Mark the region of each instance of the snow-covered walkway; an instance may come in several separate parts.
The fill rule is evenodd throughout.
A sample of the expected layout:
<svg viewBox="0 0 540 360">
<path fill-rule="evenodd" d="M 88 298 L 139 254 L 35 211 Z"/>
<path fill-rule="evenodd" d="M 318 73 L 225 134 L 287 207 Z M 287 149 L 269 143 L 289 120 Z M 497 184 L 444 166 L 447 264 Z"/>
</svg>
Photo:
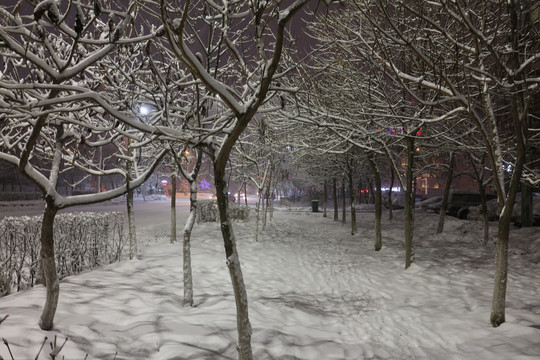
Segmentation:
<svg viewBox="0 0 540 360">
<path fill-rule="evenodd" d="M 445 234 L 434 236 L 437 216 L 418 212 L 415 244 L 416 262 L 410 269 L 404 270 L 402 213 L 396 212 L 394 221 L 384 220 L 383 250 L 374 252 L 373 214 L 365 213 L 359 216 L 359 234 L 351 237 L 349 226 L 321 217 L 323 213 L 276 211 L 268 229 L 260 235 L 258 243 L 253 242 L 253 223 L 234 223 L 249 298 L 250 317 L 253 328 L 253 347 L 256 359 L 536 359 L 540 356 L 540 237 L 534 229 L 513 229 L 507 304 L 507 322 L 495 329 L 489 326 L 494 267 L 494 246 L 482 247 L 480 223 L 448 218 Z M 138 236 L 146 245 L 141 260 L 131 261 L 65 279 L 61 284 L 61 295 L 54 332 L 41 332 L 37 326 L 45 291 L 41 287 L 0 299 L 0 315 L 9 314 L 9 318 L 0 326 L 0 335 L 9 341 L 16 359 L 33 358 L 44 336 L 70 338 L 62 352 L 67 359 L 83 359 L 86 353 L 93 359 L 119 359 L 236 359 L 236 327 L 235 308 L 218 224 L 197 225 L 193 235 L 193 257 L 195 308 L 182 308 L 182 273 L 181 244 L 168 244 L 168 220 L 151 219 L 138 226 Z M 10 358 L 5 348 L 0 346 L 0 356 Z"/>
</svg>

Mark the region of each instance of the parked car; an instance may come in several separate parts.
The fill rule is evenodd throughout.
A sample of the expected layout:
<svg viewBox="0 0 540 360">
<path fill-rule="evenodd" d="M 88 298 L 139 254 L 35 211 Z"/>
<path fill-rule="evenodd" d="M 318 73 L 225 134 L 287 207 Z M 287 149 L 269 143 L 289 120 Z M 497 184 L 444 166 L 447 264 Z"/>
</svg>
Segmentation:
<svg viewBox="0 0 540 360">
<path fill-rule="evenodd" d="M 426 199 L 418 203 L 418 206 L 422 209 L 428 211 L 435 211 L 433 210 L 438 204 L 438 209 L 440 209 L 442 198 L 441 196 L 435 196 Z"/>
<path fill-rule="evenodd" d="M 403 193 L 397 192 L 392 192 L 392 209 L 403 209 L 405 205 L 405 198 Z M 388 193 L 383 193 L 382 195 L 382 199 L 383 203 L 386 208 L 389 208 Z"/>
<path fill-rule="evenodd" d="M 428 204 L 427 204 L 425 208 L 427 212 L 430 212 L 439 213 L 442 205 L 442 197 L 439 197 L 439 199 Z"/>
<path fill-rule="evenodd" d="M 486 202 L 488 218 L 489 221 L 493 221 L 497 220 L 499 215 L 498 212 L 498 203 L 496 198 Z M 482 206 L 480 205 L 470 207 L 466 218 L 470 220 L 483 220 L 482 211 Z"/>
<path fill-rule="evenodd" d="M 533 193 L 532 200 L 533 226 L 540 226 L 540 193 Z M 521 227 L 521 193 L 517 193 L 516 197 L 516 201 L 513 210 L 512 215 L 513 221 L 515 225 Z"/>
<path fill-rule="evenodd" d="M 499 217 L 497 199 L 493 199 L 486 202 L 487 207 L 488 221 L 496 221 Z M 520 193 L 518 193 L 514 205 L 512 213 L 512 220 L 516 226 L 521 226 L 521 198 Z M 540 196 L 533 196 L 533 226 L 540 226 Z M 482 220 L 481 205 L 477 206 L 472 206 L 470 207 L 467 215 L 467 219 L 474 220 Z"/>
<path fill-rule="evenodd" d="M 404 209 L 405 207 L 405 194 L 401 192 L 392 192 L 392 208 L 395 209 Z M 382 194 L 382 202 L 384 207 L 388 209 L 389 207 L 388 198 L 388 194 L 387 192 Z M 421 200 L 420 196 L 416 195 L 415 198 L 415 205 L 419 204 Z"/>
<path fill-rule="evenodd" d="M 452 190 L 449 195 L 446 214 L 463 219 L 467 219 L 471 207 L 481 205 L 481 197 L 479 192 Z M 439 213 L 442 205 L 442 197 L 439 201 L 435 201 L 427 205 L 426 210 Z M 496 194 L 486 193 L 486 200 L 488 201 L 496 198 Z"/>
<path fill-rule="evenodd" d="M 532 198 L 533 204 L 532 202 L 533 220 L 533 226 L 540 226 L 540 196 L 537 195 Z M 519 196 L 516 200 L 513 211 L 513 217 L 515 225 L 521 227 L 521 197 Z"/>
</svg>

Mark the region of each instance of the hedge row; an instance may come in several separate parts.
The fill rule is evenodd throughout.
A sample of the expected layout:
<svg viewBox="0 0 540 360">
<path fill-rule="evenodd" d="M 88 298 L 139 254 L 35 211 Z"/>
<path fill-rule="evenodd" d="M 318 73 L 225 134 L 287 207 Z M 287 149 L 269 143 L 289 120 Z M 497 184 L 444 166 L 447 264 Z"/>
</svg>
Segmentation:
<svg viewBox="0 0 540 360">
<path fill-rule="evenodd" d="M 197 200 L 196 220 L 197 224 L 205 222 L 217 222 L 219 217 L 218 213 L 217 204 L 215 200 Z M 250 208 L 247 206 L 238 205 L 234 203 L 229 203 L 229 215 L 231 220 L 238 220 L 247 221 L 249 217 L 250 212 Z"/>
<path fill-rule="evenodd" d="M 56 216 L 54 225 L 55 255 L 59 279 L 121 260 L 123 248 L 127 239 L 124 235 L 124 214 L 120 212 L 83 212 L 60 214 Z M 36 284 L 39 276 L 39 263 L 41 216 L 6 217 L 0 223 L 0 296 L 30 288 Z"/>
</svg>

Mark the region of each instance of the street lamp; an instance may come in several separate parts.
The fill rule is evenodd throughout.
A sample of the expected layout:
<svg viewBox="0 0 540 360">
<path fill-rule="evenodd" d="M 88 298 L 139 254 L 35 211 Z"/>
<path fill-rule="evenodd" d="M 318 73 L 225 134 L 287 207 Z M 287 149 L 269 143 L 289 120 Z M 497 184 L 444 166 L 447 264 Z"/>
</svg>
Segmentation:
<svg viewBox="0 0 540 360">
<path fill-rule="evenodd" d="M 139 113 L 144 116 L 148 115 L 151 111 L 152 110 L 150 106 L 146 104 L 141 104 L 139 108 Z"/>
</svg>

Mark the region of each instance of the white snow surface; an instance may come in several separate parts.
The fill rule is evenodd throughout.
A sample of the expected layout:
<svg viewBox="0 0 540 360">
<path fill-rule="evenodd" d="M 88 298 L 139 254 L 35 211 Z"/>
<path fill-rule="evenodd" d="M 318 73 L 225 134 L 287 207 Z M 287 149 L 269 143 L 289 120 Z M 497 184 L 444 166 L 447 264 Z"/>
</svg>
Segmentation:
<svg viewBox="0 0 540 360">
<path fill-rule="evenodd" d="M 495 246 L 493 241 L 483 248 L 481 223 L 447 217 L 444 234 L 434 235 L 438 215 L 418 211 L 415 232 L 415 265 L 404 270 L 403 212 L 395 210 L 391 223 L 383 213 L 383 250 L 374 252 L 374 213 L 358 213 L 359 233 L 351 237 L 350 226 L 333 221 L 333 213 L 326 218 L 307 207 L 275 210 L 274 217 L 257 242 L 253 241 L 254 222 L 234 222 L 234 229 L 249 300 L 250 319 L 253 328 L 252 345 L 255 359 L 518 359 L 540 359 L 540 236 L 537 228 L 512 228 L 506 315 L 506 322 L 496 329 L 489 325 L 495 263 Z M 16 360 L 33 359 L 45 337 L 67 342 L 61 353 L 66 359 L 114 359 L 150 359 L 236 359 L 236 325 L 234 300 L 218 223 L 196 224 L 192 237 L 192 262 L 194 277 L 194 307 L 182 307 L 182 243 L 169 244 L 170 218 L 155 215 L 137 219 L 137 237 L 144 244 L 141 259 L 119 263 L 61 280 L 60 298 L 53 331 L 41 331 L 37 325 L 45 297 L 45 288 L 40 286 L 27 291 L 0 298 L 0 318 L 10 315 L 0 326 L 0 337 L 6 339 Z M 0 355 L 6 359 L 12 358 L 2 342 Z M 49 359 L 47 344 L 39 359 Z M 491 236 L 495 238 L 497 229 L 492 223 Z"/>
</svg>

